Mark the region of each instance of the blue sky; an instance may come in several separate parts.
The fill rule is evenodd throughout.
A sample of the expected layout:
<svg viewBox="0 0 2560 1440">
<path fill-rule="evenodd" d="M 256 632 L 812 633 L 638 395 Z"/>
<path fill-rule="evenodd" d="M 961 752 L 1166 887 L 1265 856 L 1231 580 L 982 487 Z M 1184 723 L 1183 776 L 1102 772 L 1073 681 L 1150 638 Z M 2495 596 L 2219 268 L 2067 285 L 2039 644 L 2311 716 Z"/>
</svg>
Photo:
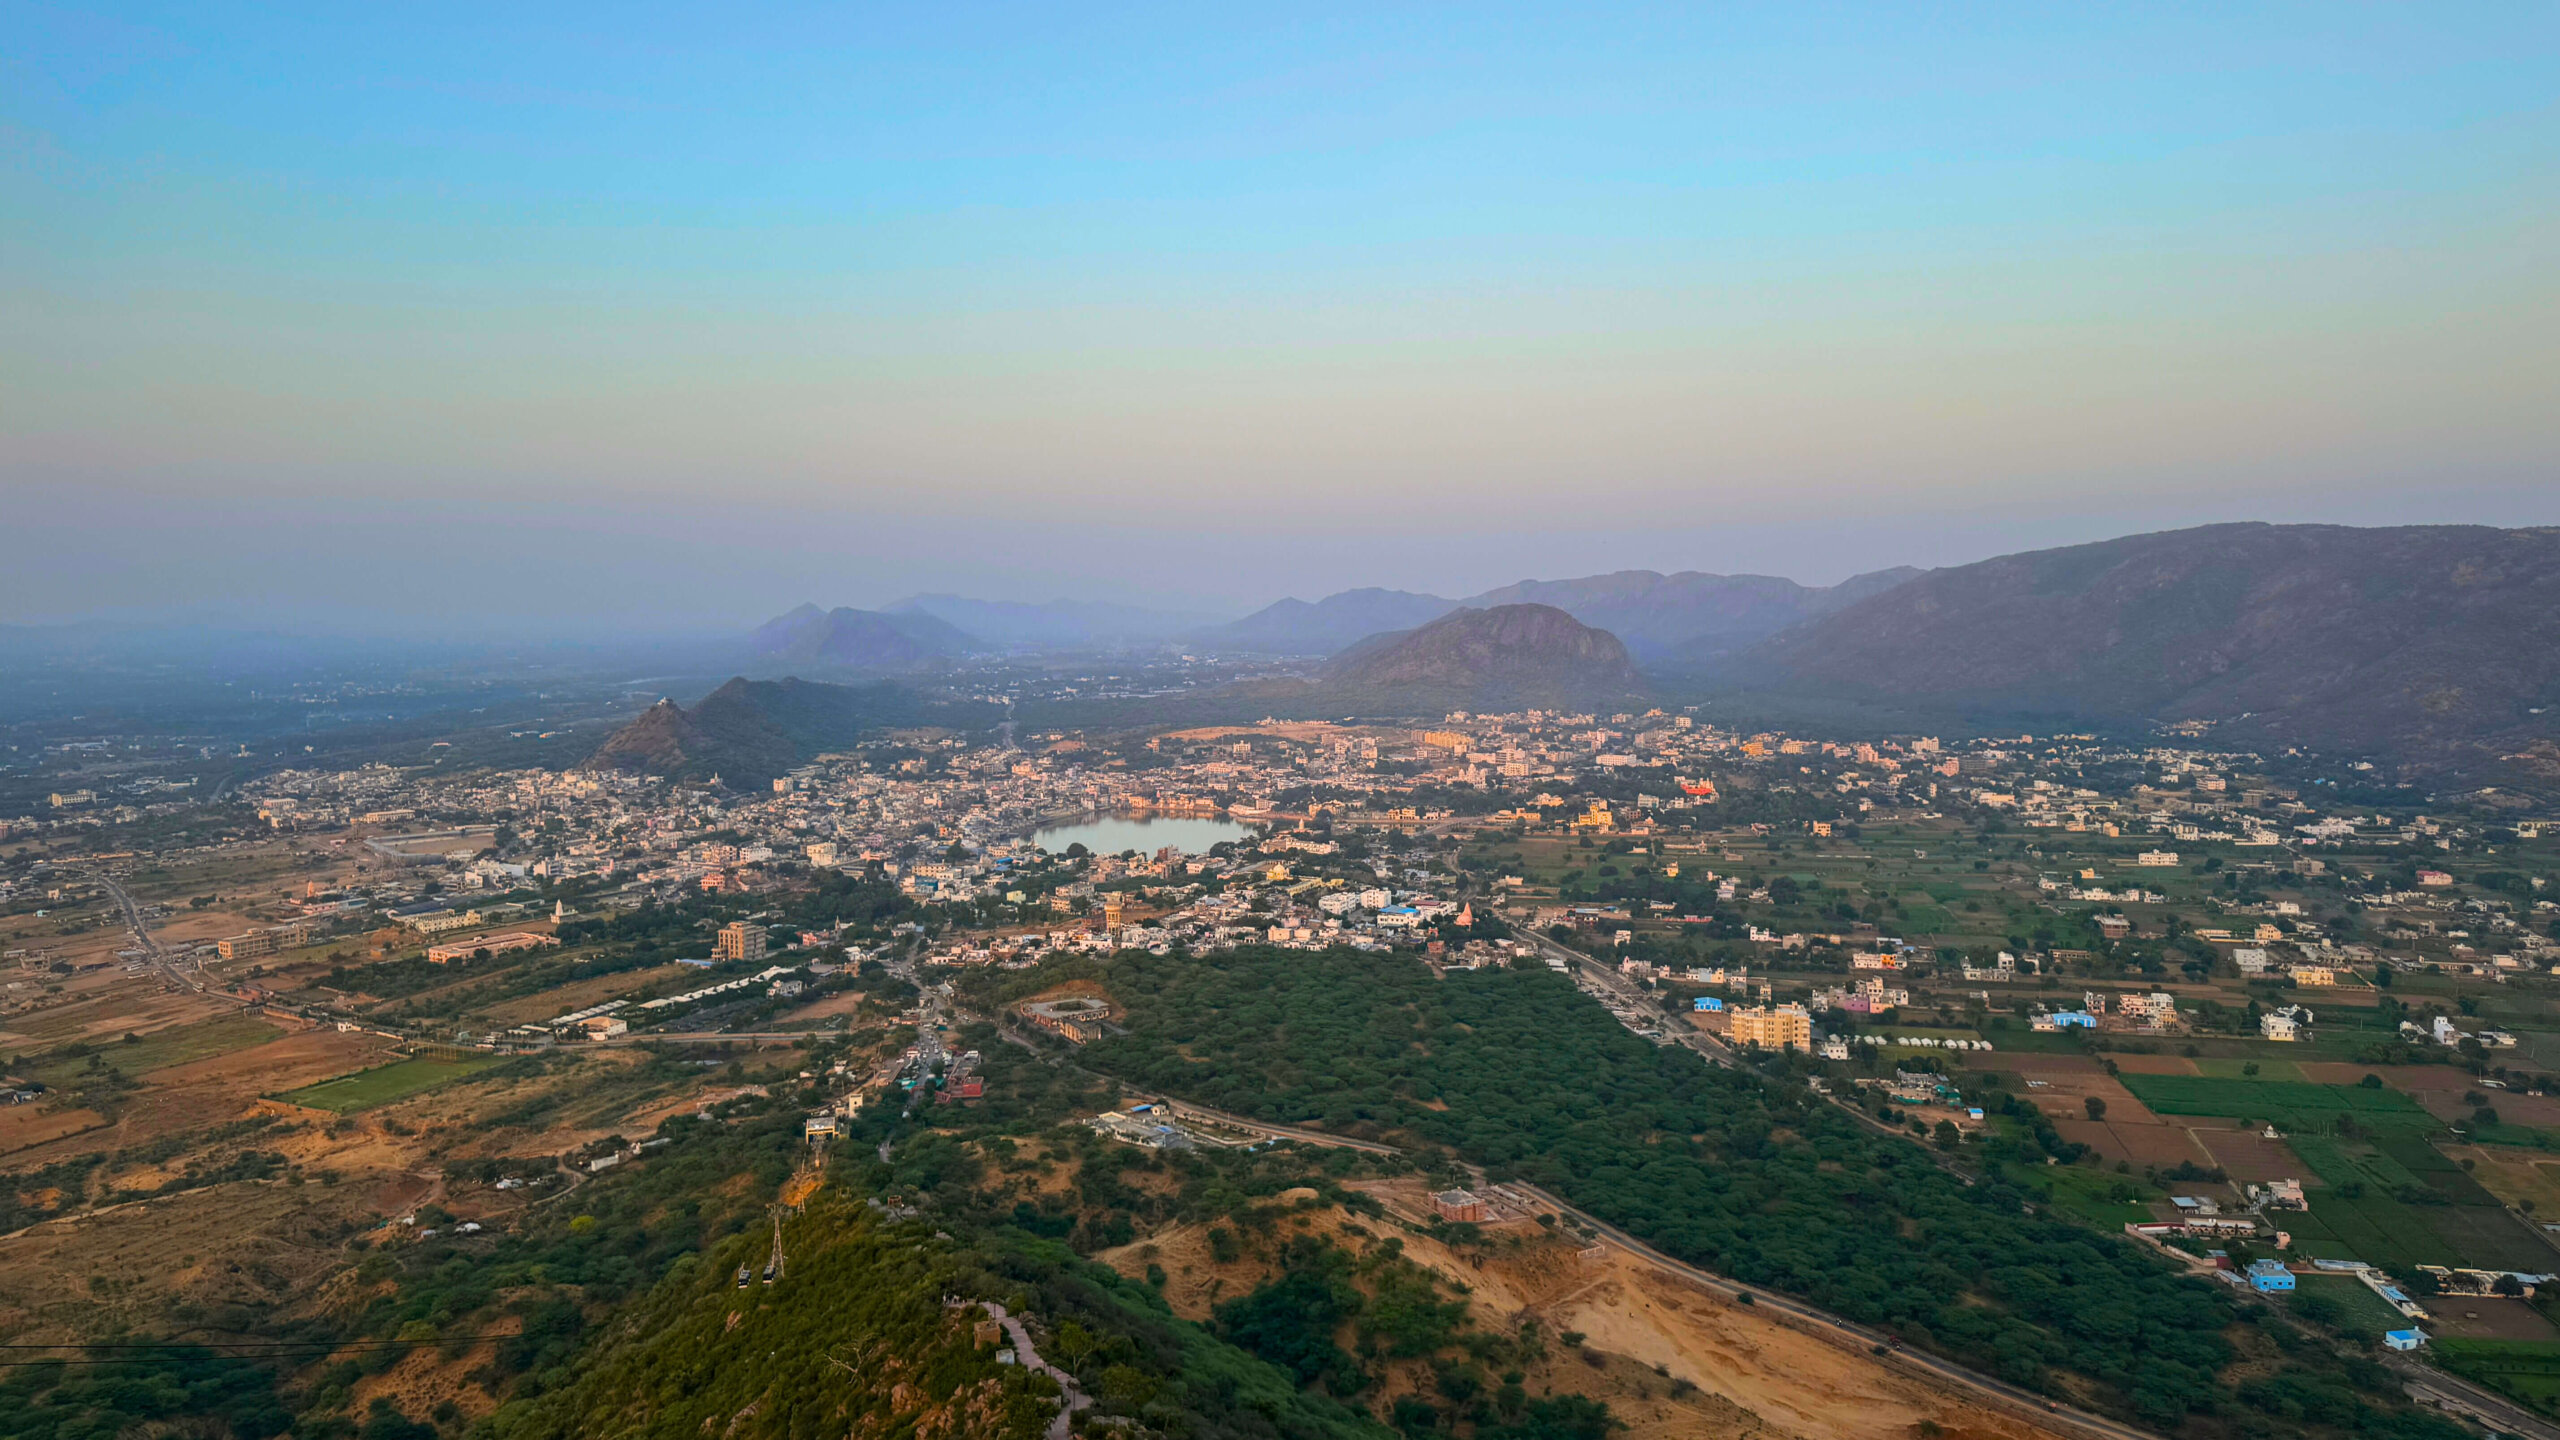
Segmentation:
<svg viewBox="0 0 2560 1440">
<path fill-rule="evenodd" d="M 385 15 L 364 7 L 0 7 L 0 506 L 40 553 L 0 582 L 0 620 L 174 604 L 488 611 L 721 624 L 803 598 L 869 604 L 915 589 L 1242 604 L 1372 582 L 1463 593 L 1520 578 L 1626 567 L 1776 570 L 1809 579 L 2214 518 L 2556 523 L 2560 13 L 2548 7 L 1885 7 L 1167 10 L 512 7 Z M 365 542 L 393 526 L 455 541 L 435 582 L 388 574 Z M 204 557 L 208 536 L 275 555 L 290 577 L 247 581 Z M 700 588 L 645 586 L 677 566 Z"/>
</svg>

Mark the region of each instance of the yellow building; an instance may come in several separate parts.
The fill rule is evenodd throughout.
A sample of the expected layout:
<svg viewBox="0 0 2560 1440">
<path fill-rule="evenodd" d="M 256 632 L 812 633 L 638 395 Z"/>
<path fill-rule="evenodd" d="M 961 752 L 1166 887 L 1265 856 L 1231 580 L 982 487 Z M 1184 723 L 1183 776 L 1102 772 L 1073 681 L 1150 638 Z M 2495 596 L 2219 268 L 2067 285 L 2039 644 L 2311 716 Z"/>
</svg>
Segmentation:
<svg viewBox="0 0 2560 1440">
<path fill-rule="evenodd" d="M 276 936 L 270 931 L 256 931 L 240 936 L 222 939 L 218 943 L 218 956 L 225 961 L 271 956 L 277 952 Z"/>
<path fill-rule="evenodd" d="M 1752 1006 L 1737 1007 L 1729 1011 L 1729 1037 L 1734 1043 L 1773 1049 L 1811 1048 L 1811 1016 L 1801 1005 L 1789 1003 L 1772 1007 Z"/>
<path fill-rule="evenodd" d="M 767 948 L 767 936 L 762 927 L 742 922 L 734 922 L 719 930 L 715 956 L 722 961 L 750 961 L 764 958 Z"/>
</svg>

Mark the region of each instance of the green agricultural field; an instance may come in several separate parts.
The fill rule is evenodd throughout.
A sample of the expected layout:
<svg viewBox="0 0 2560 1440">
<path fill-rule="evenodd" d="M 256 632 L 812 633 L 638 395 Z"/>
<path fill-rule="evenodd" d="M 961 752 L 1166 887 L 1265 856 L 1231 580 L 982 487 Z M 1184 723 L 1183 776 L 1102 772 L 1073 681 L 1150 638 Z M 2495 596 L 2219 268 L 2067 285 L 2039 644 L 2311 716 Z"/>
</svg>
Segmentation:
<svg viewBox="0 0 2560 1440">
<path fill-rule="evenodd" d="M 2560 1136 L 2551 1131 L 2502 1121 L 2492 1125 L 2466 1123 L 2463 1128 L 2474 1143 L 2543 1151 L 2560 1150 Z"/>
<path fill-rule="evenodd" d="M 2560 1255 L 2537 1228 L 2496 1204 L 2415 1207 L 2428 1226 L 2472 1267 L 2542 1273 L 2560 1270 Z"/>
<path fill-rule="evenodd" d="M 494 1057 L 476 1057 L 467 1059 L 413 1058 L 338 1077 L 273 1097 L 291 1104 L 348 1113 L 374 1108 L 500 1064 Z"/>
<path fill-rule="evenodd" d="M 2334 1311 L 2336 1319 L 2325 1321 L 2343 1332 L 2377 1342 L 2383 1333 L 2412 1323 L 2363 1284 L 2350 1276 L 2306 1274 L 2297 1278 L 2297 1288 L 2291 1304 L 2297 1309 Z M 2302 1305 L 2305 1298 L 2315 1301 L 2309 1308 Z"/>
<path fill-rule="evenodd" d="M 2196 1066 L 2202 1074 L 2211 1078 L 2273 1082 L 2300 1082 L 2303 1078 L 2299 1066 L 2290 1060 L 2225 1057 L 2197 1059 Z M 2257 1065 L 2259 1073 L 2253 1076 L 2244 1074 L 2244 1066 Z"/>
<path fill-rule="evenodd" d="M 66 1047 L 29 1062 L 24 1073 L 51 1087 L 71 1083 L 94 1059 L 98 1068 L 112 1068 L 127 1076 L 136 1076 L 249 1048 L 275 1039 L 285 1033 L 277 1027 L 252 1017 L 237 1015 L 196 1023 L 165 1028 L 131 1040 L 94 1043 L 78 1054 Z"/>
<path fill-rule="evenodd" d="M 2434 1360 L 2445 1370 L 2492 1388 L 2544 1414 L 2560 1416 L 2560 1342 L 2458 1338 L 2439 1338 L 2430 1345 Z"/>
<path fill-rule="evenodd" d="M 2560 1267 L 2560 1257 L 2535 1229 L 2513 1215 L 2466 1172 L 2418 1136 L 2396 1136 L 2377 1142 L 2348 1141 L 2326 1136 L 2297 1135 L 2288 1143 L 2326 1187 L 2310 1190 L 2311 1214 L 2287 1217 L 2285 1224 L 2306 1251 L 2324 1258 L 2356 1258 L 2403 1273 L 2406 1266 L 2419 1263 L 2539 1271 Z"/>
<path fill-rule="evenodd" d="M 2007 1176 L 2023 1189 L 2042 1196 L 2054 1209 L 2102 1230 L 2119 1231 L 2123 1225 L 2145 1223 L 2155 1218 L 2142 1201 L 2160 1199 L 2167 1193 L 2138 1179 L 2080 1167 L 2008 1166 Z"/>
<path fill-rule="evenodd" d="M 2352 1125 L 2370 1133 L 2425 1133 L 2442 1127 L 2413 1100 L 2397 1090 L 2293 1081 L 2126 1073 L 2116 1077 L 2144 1104 L 2159 1114 L 2192 1115 L 2270 1121 L 2283 1130 L 2319 1134 L 2335 1133 L 2341 1117 L 2351 1117 Z"/>
</svg>

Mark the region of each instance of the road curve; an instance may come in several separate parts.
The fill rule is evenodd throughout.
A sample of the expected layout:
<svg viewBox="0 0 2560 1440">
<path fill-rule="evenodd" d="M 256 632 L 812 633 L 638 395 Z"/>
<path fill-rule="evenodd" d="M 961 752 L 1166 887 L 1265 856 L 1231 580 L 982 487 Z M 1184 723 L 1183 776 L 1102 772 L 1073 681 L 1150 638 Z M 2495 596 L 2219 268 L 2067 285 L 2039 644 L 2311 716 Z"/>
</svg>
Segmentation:
<svg viewBox="0 0 2560 1440">
<path fill-rule="evenodd" d="M 1663 1254 L 1624 1231 L 1526 1182 L 1508 1181 L 1504 1185 L 1572 1219 L 1649 1266 L 1694 1283 L 1754 1297 L 1752 1302 L 1803 1323 L 1810 1333 L 1844 1347 L 1871 1351 L 1881 1346 L 1900 1361 L 1993 1406 L 2053 1428 L 2070 1427 L 2101 1440 L 2160 1440 L 2154 1433 L 2054 1401 L 2036 1392 L 1984 1375 L 1949 1359 L 1904 1348 L 1894 1338 L 1775 1291 L 1729 1279 Z M 1248 1131 L 1322 1146 L 1391 1154 L 1400 1152 L 1394 1146 L 1252 1120 L 1188 1102 L 1165 1100 L 1177 1117 L 1189 1116 Z M 2536 1440 L 2560 1440 L 2559 1434 Z"/>
</svg>

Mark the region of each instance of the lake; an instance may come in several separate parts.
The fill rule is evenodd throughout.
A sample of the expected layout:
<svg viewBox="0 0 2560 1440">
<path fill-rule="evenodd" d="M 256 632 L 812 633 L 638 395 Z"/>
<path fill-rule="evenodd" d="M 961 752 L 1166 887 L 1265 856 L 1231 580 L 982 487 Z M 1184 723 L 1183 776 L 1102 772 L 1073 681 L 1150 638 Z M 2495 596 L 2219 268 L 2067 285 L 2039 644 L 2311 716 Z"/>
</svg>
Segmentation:
<svg viewBox="0 0 2560 1440">
<path fill-rule="evenodd" d="M 1168 845 L 1186 854 L 1202 854 L 1219 842 L 1254 839 L 1255 831 L 1227 819 L 1099 817 L 1038 830 L 1031 837 L 1033 845 L 1049 853 L 1064 852 L 1070 845 L 1081 844 L 1095 854 L 1117 854 L 1130 849 L 1149 854 Z"/>
</svg>

